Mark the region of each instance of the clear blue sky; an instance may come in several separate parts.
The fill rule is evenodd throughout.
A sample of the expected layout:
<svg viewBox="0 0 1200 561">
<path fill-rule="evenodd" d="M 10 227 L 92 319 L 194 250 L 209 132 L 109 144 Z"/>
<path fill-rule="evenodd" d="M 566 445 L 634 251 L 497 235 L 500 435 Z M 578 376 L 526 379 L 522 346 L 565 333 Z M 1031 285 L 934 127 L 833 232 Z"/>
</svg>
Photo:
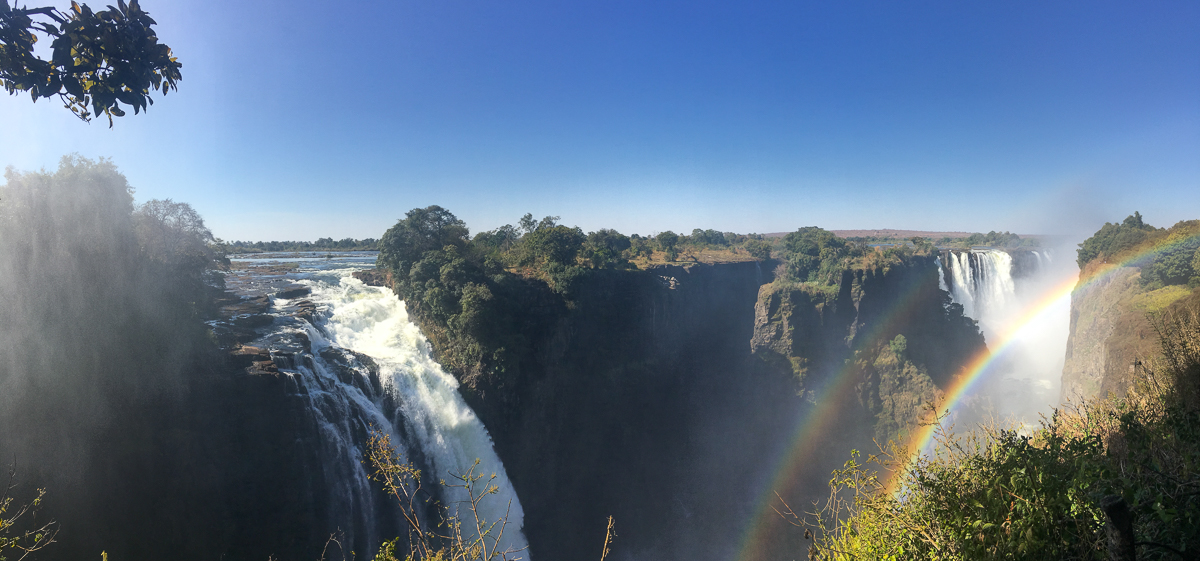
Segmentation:
<svg viewBox="0 0 1200 561">
<path fill-rule="evenodd" d="M 181 86 L 142 115 L 85 125 L 56 103 L 0 96 L 0 164 L 23 169 L 53 168 L 64 153 L 111 157 L 136 187 L 138 200 L 167 197 L 192 203 L 220 238 L 253 240 L 377 237 L 410 208 L 440 203 L 477 231 L 516 221 L 525 212 L 560 215 L 566 224 L 643 233 L 700 228 L 745 232 L 787 231 L 802 226 L 1079 233 L 1139 209 L 1156 226 L 1200 216 L 1200 2 L 1182 2 L 835 2 L 461 1 L 142 1 L 184 65 Z"/>
</svg>

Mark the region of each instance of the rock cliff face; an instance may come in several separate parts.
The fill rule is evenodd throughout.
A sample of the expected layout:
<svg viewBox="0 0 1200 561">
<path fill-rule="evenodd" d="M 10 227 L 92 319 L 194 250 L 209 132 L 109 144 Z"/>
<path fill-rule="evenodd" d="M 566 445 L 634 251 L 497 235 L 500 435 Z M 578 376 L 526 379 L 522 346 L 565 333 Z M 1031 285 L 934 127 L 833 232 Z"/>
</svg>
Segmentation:
<svg viewBox="0 0 1200 561">
<path fill-rule="evenodd" d="M 880 441 L 894 438 L 899 431 L 913 428 L 923 404 L 935 398 L 938 384 L 945 384 L 971 355 L 984 345 L 973 320 L 963 317 L 961 307 L 949 303 L 948 296 L 938 288 L 936 264 L 930 259 L 914 258 L 908 263 L 884 269 L 845 271 L 839 286 L 815 288 L 810 285 L 763 285 L 756 305 L 755 332 L 750 344 L 754 355 L 778 368 L 791 369 L 802 391 L 812 392 L 831 382 L 833 376 L 856 378 L 858 402 L 865 408 L 863 423 L 876 425 L 870 435 Z"/>
<path fill-rule="evenodd" d="M 748 489 L 784 425 L 772 426 L 767 419 L 786 419 L 800 404 L 789 376 L 758 367 L 749 352 L 760 272 L 754 263 L 715 266 L 661 267 L 646 272 L 601 274 L 589 279 L 571 306 L 523 350 L 522 380 L 474 380 L 468 399 L 487 425 L 525 508 L 525 527 L 535 559 L 587 559 L 603 537 L 606 516 L 618 519 L 622 554 L 656 559 L 715 558 L 729 553 L 753 495 Z"/>
<path fill-rule="evenodd" d="M 884 270 L 847 272 L 829 292 L 809 286 L 780 287 L 755 263 L 658 267 L 645 271 L 596 271 L 578 287 L 570 304 L 557 303 L 549 289 L 531 290 L 520 308 L 530 310 L 527 344 L 517 350 L 519 369 L 511 372 L 458 371 L 468 402 L 484 420 L 521 500 L 533 559 L 585 559 L 594 556 L 608 515 L 616 516 L 620 545 L 616 558 L 709 559 L 730 558 L 780 455 L 785 452 L 796 423 L 817 395 L 812 392 L 838 371 L 854 377 L 857 389 L 844 405 L 844 420 L 812 463 L 811 490 L 825 492 L 829 470 L 845 461 L 851 447 L 869 444 L 880 422 L 890 431 L 916 416 L 915 408 L 981 340 L 973 323 L 947 309 L 948 298 L 937 287 L 936 266 L 931 258 Z M 908 341 L 894 352 L 887 344 L 903 333 Z M 446 342 L 430 336 L 436 355 Z M 421 325 L 424 332 L 446 332 L 435 325 Z"/>
<path fill-rule="evenodd" d="M 1062 381 L 1062 400 L 1089 398 L 1106 394 L 1120 386 L 1118 382 L 1126 377 L 1125 371 L 1132 365 L 1132 356 L 1111 353 L 1107 344 L 1114 335 L 1118 324 L 1127 324 L 1130 319 L 1128 305 L 1138 291 L 1138 268 L 1124 266 L 1118 271 L 1072 293 L 1069 331 Z M 1117 334 L 1121 339 L 1126 334 Z"/>
<path fill-rule="evenodd" d="M 1062 401 L 1106 396 L 1110 394 L 1122 395 L 1135 383 L 1138 373 L 1136 364 L 1158 356 L 1161 351 L 1157 333 L 1151 320 L 1152 316 L 1160 311 L 1182 309 L 1196 304 L 1200 299 L 1200 291 L 1177 286 L 1146 292 L 1140 287 L 1140 270 L 1135 267 L 1122 267 L 1110 273 L 1098 275 L 1094 281 L 1072 293 L 1070 327 L 1062 380 Z M 1080 274 L 1082 278 L 1092 277 L 1092 264 Z"/>
<path fill-rule="evenodd" d="M 270 324 L 269 297 L 239 298 L 227 294 L 222 318 L 213 324 L 214 336 L 227 344 L 228 354 L 216 351 L 185 363 L 187 387 L 155 402 L 131 401 L 113 412 L 107 422 L 84 440 L 86 455 L 69 477 L 38 473 L 37 457 L 21 457 L 24 481 L 51 489 L 43 508 L 62 524 L 58 542 L 39 557 L 47 559 L 86 559 L 104 550 L 114 559 L 317 559 L 330 536 L 342 530 L 341 541 L 347 550 L 368 551 L 383 536 L 394 537 L 400 528 L 393 500 L 380 490 L 372 508 L 351 508 L 329 491 L 346 486 L 345 475 L 329 468 L 327 442 L 303 387 L 278 370 L 306 357 L 275 340 L 274 351 L 237 343 L 257 336 L 244 320 L 257 317 L 255 325 Z M 350 354 L 325 357 L 338 376 L 362 382 L 364 394 L 379 394 L 383 389 L 373 368 L 368 383 L 349 369 L 354 362 L 371 362 L 368 357 Z M 308 347 L 304 333 L 293 333 L 294 348 Z M 311 312 L 311 301 L 294 305 L 296 316 Z M 289 287 L 292 296 L 302 294 Z"/>
</svg>

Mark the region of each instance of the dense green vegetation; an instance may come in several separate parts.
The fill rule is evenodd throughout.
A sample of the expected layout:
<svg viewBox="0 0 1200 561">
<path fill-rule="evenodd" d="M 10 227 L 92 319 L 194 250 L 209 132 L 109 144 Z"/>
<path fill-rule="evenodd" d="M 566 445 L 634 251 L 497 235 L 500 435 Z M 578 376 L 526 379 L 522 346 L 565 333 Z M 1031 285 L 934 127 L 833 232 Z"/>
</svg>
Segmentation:
<svg viewBox="0 0 1200 561">
<path fill-rule="evenodd" d="M 1149 235 L 1159 229 L 1144 223 L 1140 212 L 1135 212 L 1119 224 L 1113 223 L 1105 223 L 1098 232 L 1083 242 L 1077 252 L 1077 262 L 1081 268 L 1091 261 L 1101 257 L 1110 257 L 1120 254 L 1136 247 L 1143 243 Z"/>
<path fill-rule="evenodd" d="M 248 253 L 298 252 L 337 251 L 369 251 L 378 249 L 378 240 L 371 238 L 362 239 L 346 238 L 339 240 L 334 240 L 330 238 L 320 238 L 314 242 L 302 241 L 275 241 L 265 242 L 233 241 L 224 244 L 225 251 L 231 254 Z"/>
<path fill-rule="evenodd" d="M 667 230 L 653 237 L 627 236 L 609 228 L 587 233 L 578 228 L 558 224 L 558 217 L 548 216 L 539 221 L 526 214 L 516 226 L 508 225 L 470 237 L 466 224 L 442 207 L 435 206 L 411 211 L 379 240 L 378 267 L 392 272 L 395 288 L 418 318 L 429 321 L 424 327 L 446 352 L 442 359 L 459 372 L 474 368 L 501 371 L 511 365 L 507 350 L 520 347 L 527 313 L 516 302 L 527 301 L 532 282 L 546 283 L 567 310 L 578 286 L 592 277 L 651 265 L 655 256 L 663 256 L 668 264 L 691 251 L 725 251 L 740 259 L 776 260 L 776 281 L 825 287 L 836 291 L 847 268 L 887 267 L 915 255 L 931 255 L 936 249 L 926 240 L 918 238 L 914 243 L 886 248 L 872 248 L 842 239 L 818 227 L 806 227 L 778 239 L 697 229 L 685 237 Z"/>
<path fill-rule="evenodd" d="M 775 270 L 776 282 L 808 284 L 815 287 L 836 287 L 841 283 L 843 271 L 874 269 L 886 270 L 893 266 L 902 264 L 917 256 L 932 256 L 938 249 L 926 238 L 914 237 L 906 243 L 875 247 L 845 239 L 819 227 L 804 227 L 786 235 L 772 249 L 772 253 L 781 264 Z"/>
<path fill-rule="evenodd" d="M 1156 228 L 1143 222 L 1140 213 L 1136 212 L 1119 224 L 1107 223 L 1094 235 L 1080 244 L 1077 261 L 1082 269 L 1092 262 L 1119 262 L 1130 260 L 1129 264 L 1141 268 L 1140 285 L 1147 291 L 1174 285 L 1200 286 L 1200 220 L 1182 221 L 1169 228 Z"/>
<path fill-rule="evenodd" d="M 961 245 L 966 247 L 977 246 L 985 246 L 1001 248 L 1037 247 L 1039 244 L 1035 238 L 1022 238 L 1016 234 L 1005 231 L 1001 232 L 990 231 L 986 234 L 978 233 L 974 233 L 960 241 Z"/>
<path fill-rule="evenodd" d="M 565 303 L 573 298 L 575 288 L 591 276 L 648 266 L 654 256 L 662 256 L 665 262 L 673 262 L 685 251 L 717 248 L 746 255 L 746 259 L 768 259 L 772 251 L 760 237 L 697 229 L 688 237 L 667 230 L 653 237 L 629 236 L 608 228 L 586 233 L 579 228 L 560 225 L 558 217 L 548 216 L 536 221 L 529 213 L 520 219 L 517 226 L 507 225 L 471 236 L 465 224 L 451 213 L 437 205 L 422 209 L 413 209 L 378 241 L 378 267 L 392 272 L 396 289 L 418 317 L 430 320 L 431 337 L 442 338 L 455 349 L 443 358 L 459 369 L 475 365 L 505 369 L 507 350 L 518 346 L 523 336 L 520 326 L 524 312 L 515 305 L 530 288 L 529 281 L 543 281 Z M 439 325 L 446 333 L 436 333 Z"/>
</svg>

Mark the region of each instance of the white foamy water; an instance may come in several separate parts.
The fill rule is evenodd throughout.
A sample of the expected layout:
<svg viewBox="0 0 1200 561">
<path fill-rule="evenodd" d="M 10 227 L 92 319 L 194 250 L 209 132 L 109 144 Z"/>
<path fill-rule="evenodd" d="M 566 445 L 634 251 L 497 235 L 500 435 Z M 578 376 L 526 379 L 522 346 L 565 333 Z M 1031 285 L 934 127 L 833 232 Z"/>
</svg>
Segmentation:
<svg viewBox="0 0 1200 561">
<path fill-rule="evenodd" d="M 1012 273 L 1013 259 L 1007 252 L 994 250 L 950 253 L 948 257 L 953 283 L 950 288 L 954 301 L 963 305 L 965 315 L 972 317 L 983 324 L 993 319 L 994 314 L 1002 313 L 1015 294 L 1016 288 Z"/>
<path fill-rule="evenodd" d="M 384 391 L 391 395 L 394 411 L 378 411 L 376 418 L 392 417 L 403 423 L 407 436 L 419 446 L 436 480 L 458 483 L 448 473 L 465 473 L 478 458 L 480 464 L 475 472 L 484 476 L 475 490 L 482 493 L 492 473 L 497 477 L 489 482 L 499 489 L 480 503 L 481 513 L 488 523 L 507 517 L 508 523 L 498 550 L 525 548 L 526 544 L 522 530 L 523 510 L 501 462 L 494 452 L 491 437 L 482 422 L 464 401 L 458 391 L 458 382 L 433 360 L 427 340 L 409 319 L 403 302 L 387 289 L 369 286 L 350 276 L 348 269 L 320 273 L 303 282 L 312 288 L 311 300 L 320 307 L 315 327 L 311 335 L 314 355 L 318 355 L 322 346 L 335 346 L 369 356 L 376 362 Z M 475 527 L 465 490 L 445 489 L 441 497 L 452 510 L 458 510 L 464 529 Z M 361 407 L 382 409 L 388 401 L 363 399 L 356 404 Z M 520 556 L 528 559 L 528 552 L 522 552 Z"/>
<path fill-rule="evenodd" d="M 1069 300 L 1058 302 L 1030 320 L 1030 313 L 1039 309 L 1046 295 L 1075 273 L 1070 263 L 1055 263 L 1049 251 L 1039 250 L 1025 254 L 1020 277 L 1016 274 L 1013 254 L 999 249 L 950 252 L 944 262 L 939 261 L 939 285 L 949 291 L 954 302 L 963 305 L 964 314 L 977 320 L 990 348 L 1011 333 L 1013 340 L 999 357 L 977 392 L 990 400 L 988 413 L 1003 418 L 1014 418 L 1020 422 L 1035 422 L 1039 414 L 1048 412 L 1057 402 L 1069 325 Z"/>
</svg>

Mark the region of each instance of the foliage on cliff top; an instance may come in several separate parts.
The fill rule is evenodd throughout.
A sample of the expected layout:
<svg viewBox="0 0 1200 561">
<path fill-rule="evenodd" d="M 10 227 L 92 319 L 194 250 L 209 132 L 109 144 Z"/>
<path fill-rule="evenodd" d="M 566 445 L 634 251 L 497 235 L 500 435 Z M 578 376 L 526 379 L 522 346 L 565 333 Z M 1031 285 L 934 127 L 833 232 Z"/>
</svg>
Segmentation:
<svg viewBox="0 0 1200 561">
<path fill-rule="evenodd" d="M 926 236 L 904 237 L 893 235 L 865 236 L 853 236 L 845 238 L 849 241 L 870 245 L 877 244 L 892 244 L 909 242 L 916 243 L 933 243 L 941 247 L 968 248 L 975 246 L 985 246 L 1010 249 L 1039 247 L 1041 243 L 1037 237 L 1027 237 L 1023 238 L 1017 234 L 1006 231 L 1002 232 L 990 231 L 986 233 L 977 232 L 960 237 L 947 237 L 935 238 Z"/>
<path fill-rule="evenodd" d="M 975 246 L 987 246 L 1001 248 L 1013 248 L 1038 247 L 1040 244 L 1036 238 L 1022 238 L 1018 235 L 1007 231 L 1002 232 L 990 231 L 987 234 L 975 233 L 961 240 L 961 245 L 968 247 Z"/>
<path fill-rule="evenodd" d="M 834 472 L 829 501 L 803 518 L 785 506 L 783 511 L 795 524 L 816 530 L 811 553 L 822 559 L 889 559 L 912 558 L 963 559 L 998 558 L 1025 559 L 1106 559 L 1106 514 L 1127 507 L 1133 516 L 1132 537 L 1140 559 L 1188 559 L 1200 549 L 1200 312 L 1194 309 L 1162 318 L 1159 326 L 1165 356 L 1151 365 L 1141 365 L 1139 389 L 1124 398 L 1090 401 L 1068 411 L 1058 411 L 1033 433 L 985 427 L 958 438 L 944 427 L 938 429 L 938 453 L 907 465 L 910 452 L 891 443 L 884 453 L 861 462 L 856 451 L 844 469 Z M 898 472 L 897 492 L 891 492 L 880 478 L 880 470 Z"/>
<path fill-rule="evenodd" d="M 1139 246 L 1146 239 L 1149 234 L 1159 230 L 1151 225 L 1145 224 L 1139 212 L 1135 212 L 1119 224 L 1106 222 L 1095 234 L 1080 244 L 1077 254 L 1077 262 L 1081 268 L 1091 261 L 1100 257 L 1111 258 Z"/>
<path fill-rule="evenodd" d="M 592 279 L 659 263 L 673 263 L 682 255 L 697 260 L 697 254 L 721 253 L 736 261 L 770 257 L 770 249 L 759 247 L 763 242 L 759 237 L 697 229 L 688 237 L 667 231 L 654 237 L 628 236 L 607 228 L 585 234 L 581 229 L 558 224 L 559 217 L 547 216 L 538 221 L 527 213 L 516 226 L 508 225 L 470 237 L 466 225 L 446 209 L 435 206 L 412 210 L 380 238 L 377 266 L 392 272 L 396 289 L 438 350 L 443 364 L 459 374 L 488 370 L 501 371 L 517 368 L 515 350 L 525 348 L 526 337 L 572 306 L 580 286 Z M 539 293 L 538 285 L 550 288 L 549 294 Z M 530 301 L 546 304 L 530 309 Z M 750 244 L 749 250 L 736 244 Z"/>
<path fill-rule="evenodd" d="M 913 257 L 927 257 L 933 255 L 937 250 L 929 240 L 924 238 L 914 238 L 907 244 L 873 247 L 841 238 L 830 232 L 818 227 L 804 227 L 783 237 L 775 252 L 781 263 L 775 270 L 776 282 L 784 285 L 807 284 L 826 294 L 835 297 L 844 272 L 870 270 L 886 272 L 892 267 L 910 262 Z"/>
<path fill-rule="evenodd" d="M 1119 224 L 1107 223 L 1091 237 L 1080 244 L 1077 261 L 1082 270 L 1092 263 L 1121 262 L 1132 257 L 1138 257 L 1132 264 L 1141 269 L 1141 285 L 1144 289 L 1153 290 L 1172 285 L 1188 285 L 1194 288 L 1200 285 L 1200 220 L 1182 221 L 1169 228 L 1156 228 L 1143 222 L 1141 214 L 1136 212 Z"/>
</svg>

